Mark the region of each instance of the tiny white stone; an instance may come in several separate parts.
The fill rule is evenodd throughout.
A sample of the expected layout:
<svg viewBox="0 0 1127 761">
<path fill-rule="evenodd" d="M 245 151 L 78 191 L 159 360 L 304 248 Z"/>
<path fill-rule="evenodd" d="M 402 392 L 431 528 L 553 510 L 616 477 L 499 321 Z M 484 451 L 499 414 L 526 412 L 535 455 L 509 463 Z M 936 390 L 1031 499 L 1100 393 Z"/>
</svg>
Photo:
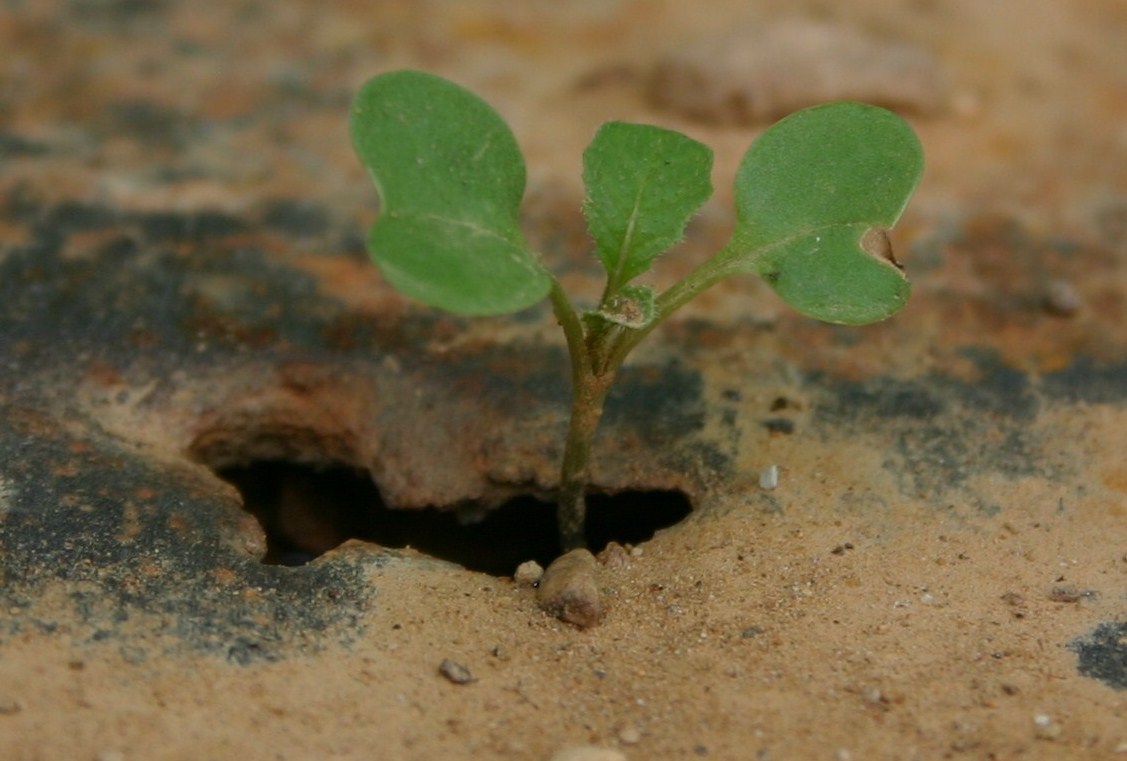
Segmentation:
<svg viewBox="0 0 1127 761">
<path fill-rule="evenodd" d="M 779 469 L 777 465 L 773 464 L 761 470 L 759 477 L 759 487 L 765 490 L 773 490 L 778 487 L 779 479 Z"/>
<path fill-rule="evenodd" d="M 1038 739 L 1045 740 L 1056 740 L 1062 733 L 1062 728 L 1052 717 L 1047 714 L 1037 714 L 1032 718 L 1036 727 L 1035 734 Z"/>
</svg>

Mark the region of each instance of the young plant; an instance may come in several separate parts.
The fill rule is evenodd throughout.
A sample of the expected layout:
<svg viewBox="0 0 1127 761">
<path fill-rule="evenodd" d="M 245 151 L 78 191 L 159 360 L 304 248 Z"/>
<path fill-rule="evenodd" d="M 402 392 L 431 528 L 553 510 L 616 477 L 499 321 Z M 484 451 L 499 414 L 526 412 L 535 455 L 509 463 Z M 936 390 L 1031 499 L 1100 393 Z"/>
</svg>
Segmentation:
<svg viewBox="0 0 1127 761">
<path fill-rule="evenodd" d="M 687 223 L 711 194 L 712 150 L 682 134 L 655 126 L 618 122 L 604 123 L 583 155 L 584 215 L 608 280 L 594 309 L 579 311 L 519 231 L 519 214 L 526 178 L 524 161 L 511 130 L 491 107 L 466 89 L 433 75 L 409 70 L 382 74 L 365 83 L 354 102 L 350 126 L 355 149 L 374 181 L 383 206 L 367 240 L 370 253 L 388 281 L 398 290 L 430 306 L 466 315 L 493 315 L 520 311 L 548 297 L 565 335 L 570 356 L 573 402 L 560 479 L 557 518 L 563 550 L 584 546 L 585 500 L 592 444 L 613 379 L 626 357 L 654 328 L 692 298 L 725 277 L 748 273 L 759 275 L 795 310 L 823 321 L 859 326 L 889 317 L 906 303 L 910 287 L 891 251 L 885 231 L 898 220 L 921 176 L 924 155 L 912 128 L 890 111 L 855 102 L 835 102 L 799 111 L 773 125 L 753 143 L 741 162 L 735 179 L 736 226 L 729 243 L 663 293 L 636 281 L 660 254 L 680 240 Z"/>
</svg>

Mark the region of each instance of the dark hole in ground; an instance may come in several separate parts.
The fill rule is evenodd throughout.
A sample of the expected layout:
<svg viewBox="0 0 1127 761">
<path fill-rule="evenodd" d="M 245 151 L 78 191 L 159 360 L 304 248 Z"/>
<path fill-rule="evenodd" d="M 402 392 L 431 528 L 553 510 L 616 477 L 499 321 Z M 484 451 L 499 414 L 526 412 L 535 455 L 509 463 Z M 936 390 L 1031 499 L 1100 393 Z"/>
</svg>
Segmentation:
<svg viewBox="0 0 1127 761">
<path fill-rule="evenodd" d="M 554 504 L 528 496 L 514 499 L 487 514 L 479 523 L 463 524 L 454 511 L 433 509 L 411 510 L 388 509 L 367 473 L 346 467 L 319 468 L 287 462 L 267 461 L 220 471 L 218 475 L 234 485 L 243 496 L 245 508 L 259 520 L 267 536 L 266 564 L 302 565 L 352 537 L 393 548 L 412 547 L 420 552 L 462 565 L 469 569 L 500 576 L 511 575 L 519 563 L 532 559 L 545 566 L 559 554 Z M 636 544 L 652 537 L 655 531 L 683 520 L 693 509 L 686 495 L 679 491 L 638 491 L 609 495 L 595 494 L 588 498 L 587 536 L 590 548 L 597 551 L 611 541 Z"/>
</svg>

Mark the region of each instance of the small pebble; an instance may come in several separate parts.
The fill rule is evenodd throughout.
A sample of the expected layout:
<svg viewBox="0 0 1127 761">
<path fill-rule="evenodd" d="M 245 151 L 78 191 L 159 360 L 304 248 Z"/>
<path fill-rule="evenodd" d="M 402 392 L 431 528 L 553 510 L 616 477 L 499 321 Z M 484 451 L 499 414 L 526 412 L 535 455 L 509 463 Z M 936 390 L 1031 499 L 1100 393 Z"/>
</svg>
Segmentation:
<svg viewBox="0 0 1127 761">
<path fill-rule="evenodd" d="M 577 549 L 564 554 L 551 563 L 545 571 L 537 591 L 538 604 L 542 609 L 569 623 L 585 628 L 599 624 L 603 615 L 601 601 L 596 580 L 597 562 L 592 554 L 584 549 Z"/>
<path fill-rule="evenodd" d="M 1038 739 L 1049 740 L 1053 740 L 1059 737 L 1062 731 L 1061 726 L 1050 716 L 1046 714 L 1038 714 L 1034 716 L 1035 734 Z"/>
<path fill-rule="evenodd" d="M 635 726 L 628 725 L 621 728 L 618 733 L 618 739 L 625 745 L 635 745 L 641 741 L 641 733 Z"/>
<path fill-rule="evenodd" d="M 1060 317 L 1070 317 L 1076 314 L 1082 307 L 1082 300 L 1073 285 L 1067 281 L 1061 280 L 1054 280 L 1047 285 L 1044 296 L 1044 306 L 1049 313 Z"/>
<path fill-rule="evenodd" d="M 527 586 L 532 586 L 539 582 L 544 573 L 543 567 L 534 560 L 529 560 L 519 565 L 514 574 L 514 580 L 517 584 Z"/>
<path fill-rule="evenodd" d="M 5 698 L 0 697 L 0 716 L 7 715 L 13 715 L 18 713 L 22 710 L 23 706 L 18 700 Z"/>
<path fill-rule="evenodd" d="M 439 667 L 439 673 L 452 683 L 462 685 L 471 683 L 476 681 L 469 669 L 463 665 L 448 659 L 444 659 Z"/>
<path fill-rule="evenodd" d="M 622 545 L 617 542 L 609 542 L 603 550 L 597 555 L 597 559 L 603 566 L 611 568 L 626 566 L 629 561 L 629 555 L 627 549 Z"/>
<path fill-rule="evenodd" d="M 1096 592 L 1092 590 L 1084 589 L 1070 585 L 1054 586 L 1048 596 L 1051 601 L 1065 603 L 1075 603 L 1085 599 L 1091 599 L 1097 596 Z"/>
<path fill-rule="evenodd" d="M 777 488 L 779 481 L 779 469 L 777 465 L 772 464 L 761 471 L 759 477 L 759 487 L 765 490 L 773 490 Z"/>
<path fill-rule="evenodd" d="M 559 751 L 553 755 L 550 761 L 626 761 L 626 756 L 618 750 L 593 746 L 578 746 Z"/>
</svg>

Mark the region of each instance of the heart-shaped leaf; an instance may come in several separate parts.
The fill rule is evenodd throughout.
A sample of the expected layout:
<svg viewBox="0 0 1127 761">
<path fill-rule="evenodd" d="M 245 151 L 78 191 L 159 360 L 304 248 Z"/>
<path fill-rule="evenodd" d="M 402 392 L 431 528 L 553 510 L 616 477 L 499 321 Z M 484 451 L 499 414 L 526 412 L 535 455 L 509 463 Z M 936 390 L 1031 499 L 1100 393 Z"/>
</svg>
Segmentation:
<svg viewBox="0 0 1127 761">
<path fill-rule="evenodd" d="M 608 272 L 608 294 L 613 294 L 630 280 L 648 270 L 656 257 L 681 239 L 688 220 L 712 193 L 710 178 L 713 155 L 708 147 L 680 133 L 654 126 L 611 121 L 601 126 L 584 154 L 584 179 L 586 190 L 584 210 L 599 258 Z"/>
<path fill-rule="evenodd" d="M 429 305 L 464 314 L 501 314 L 520 310 L 546 297 L 551 280 L 519 229 L 519 209 L 526 178 L 524 162 L 514 136 L 499 115 L 476 95 L 442 78 L 416 71 L 395 71 L 374 77 L 363 86 L 353 104 L 350 126 L 354 147 L 377 187 L 383 208 L 367 239 L 371 255 L 389 282 L 402 292 Z"/>
<path fill-rule="evenodd" d="M 789 305 L 805 314 L 831 323 L 862 324 L 888 318 L 905 304 L 911 288 L 891 253 L 885 233 L 899 218 L 923 171 L 923 152 L 915 133 L 903 119 L 884 109 L 854 102 L 837 102 L 802 110 L 776 123 L 759 137 L 745 155 L 736 177 L 737 230 L 724 254 L 732 271 L 758 272 Z"/>
</svg>

